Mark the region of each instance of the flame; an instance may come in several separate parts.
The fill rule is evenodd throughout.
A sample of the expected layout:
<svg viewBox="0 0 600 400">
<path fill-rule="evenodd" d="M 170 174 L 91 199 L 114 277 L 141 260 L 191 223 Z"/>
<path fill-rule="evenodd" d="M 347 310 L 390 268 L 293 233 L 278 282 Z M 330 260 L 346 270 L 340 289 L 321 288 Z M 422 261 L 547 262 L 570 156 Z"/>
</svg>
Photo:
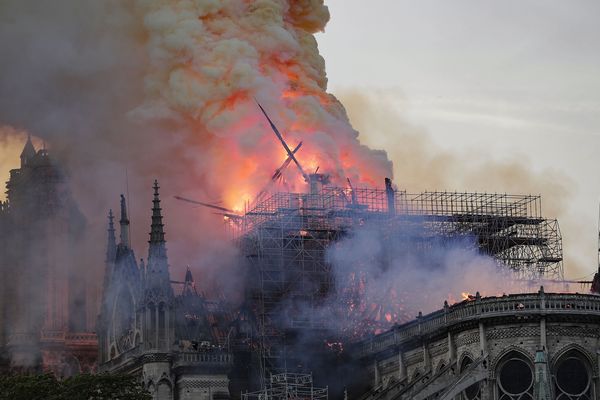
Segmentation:
<svg viewBox="0 0 600 400">
<path fill-rule="evenodd" d="M 318 169 L 331 177 L 331 185 L 344 186 L 347 177 L 356 185 L 380 186 L 383 177 L 392 175 L 392 165 L 383 152 L 371 150 L 360 143 L 341 103 L 326 91 L 326 71 L 313 34 L 324 29 L 330 15 L 323 1 L 295 0 L 252 2 L 245 0 L 233 0 L 226 2 L 210 2 L 205 5 L 177 4 L 167 1 L 140 2 L 135 10 L 144 22 L 146 46 L 149 55 L 147 99 L 138 109 L 140 116 L 155 119 L 156 113 L 143 112 L 159 108 L 182 123 L 190 135 L 185 142 L 185 151 L 202 154 L 193 160 L 193 167 L 202 173 L 204 187 L 215 193 L 219 193 L 225 207 L 241 211 L 269 182 L 273 173 L 288 156 L 257 106 L 255 99 L 264 107 L 290 148 L 302 141 L 297 157 L 308 174 Z M 307 184 L 291 162 L 281 179 L 272 190 L 307 192 Z"/>
<path fill-rule="evenodd" d="M 463 301 L 467 300 L 468 301 L 474 300 L 476 296 L 471 294 L 472 293 L 466 292 L 461 292 L 461 296 Z"/>
</svg>

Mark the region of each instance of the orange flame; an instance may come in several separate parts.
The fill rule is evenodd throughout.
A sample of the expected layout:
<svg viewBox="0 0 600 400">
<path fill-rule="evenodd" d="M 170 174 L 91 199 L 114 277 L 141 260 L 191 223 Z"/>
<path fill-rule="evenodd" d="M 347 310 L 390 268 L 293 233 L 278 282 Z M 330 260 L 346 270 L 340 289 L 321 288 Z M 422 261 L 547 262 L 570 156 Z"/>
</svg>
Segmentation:
<svg viewBox="0 0 600 400">
<path fill-rule="evenodd" d="M 461 296 L 463 301 L 467 300 L 468 301 L 474 300 L 475 298 L 475 296 L 468 292 L 461 292 Z"/>
</svg>

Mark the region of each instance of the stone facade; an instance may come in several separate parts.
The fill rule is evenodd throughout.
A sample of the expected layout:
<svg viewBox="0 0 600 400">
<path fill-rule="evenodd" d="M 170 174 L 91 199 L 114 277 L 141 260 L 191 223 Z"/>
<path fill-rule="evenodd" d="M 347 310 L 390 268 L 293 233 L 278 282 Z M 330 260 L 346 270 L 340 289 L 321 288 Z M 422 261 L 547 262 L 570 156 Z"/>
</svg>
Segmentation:
<svg viewBox="0 0 600 400">
<path fill-rule="evenodd" d="M 21 154 L 21 167 L 10 171 L 10 179 L 7 183 L 7 201 L 0 204 L 0 267 L 0 365 L 3 370 L 50 371 L 59 376 L 68 376 L 80 372 L 92 372 L 96 369 L 97 347 L 96 335 L 92 332 L 95 318 L 95 311 L 90 314 L 86 294 L 86 269 L 77 261 L 82 259 L 80 249 L 81 239 L 85 232 L 85 221 L 70 193 L 67 177 L 46 149 L 36 150 L 29 138 Z"/>
<path fill-rule="evenodd" d="M 170 277 L 160 204 L 158 184 L 155 180 L 151 227 L 147 263 L 142 260 L 138 263 L 129 242 L 129 225 L 125 198 L 121 195 L 120 230 L 120 239 L 117 245 L 112 210 L 109 214 L 109 225 L 107 239 L 106 268 L 102 307 L 98 323 L 100 371 L 125 373 L 137 375 L 156 400 L 187 399 L 229 399 L 229 381 L 227 374 L 232 365 L 232 356 L 227 350 L 226 313 L 213 312 L 207 301 L 196 292 L 193 277 L 188 268 L 180 295 L 175 295 Z"/>
<path fill-rule="evenodd" d="M 485 298 L 478 297 L 440 310 L 358 344 L 354 349 L 356 356 L 369 372 L 371 389 L 363 398 L 370 399 L 518 399 L 596 399 L 600 393 L 600 381 L 598 376 L 600 361 L 600 296 L 573 294 L 545 294 L 542 290 L 538 293 Z"/>
</svg>

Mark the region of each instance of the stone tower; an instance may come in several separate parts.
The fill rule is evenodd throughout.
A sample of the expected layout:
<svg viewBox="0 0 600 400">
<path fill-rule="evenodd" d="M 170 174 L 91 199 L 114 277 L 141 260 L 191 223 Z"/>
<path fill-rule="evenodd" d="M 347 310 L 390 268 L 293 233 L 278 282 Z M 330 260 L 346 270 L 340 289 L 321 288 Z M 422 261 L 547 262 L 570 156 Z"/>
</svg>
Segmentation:
<svg viewBox="0 0 600 400">
<path fill-rule="evenodd" d="M 0 248 L 0 271 L 3 277 L 0 293 L 0 346 L 6 367 L 33 371 L 46 370 L 61 376 L 94 369 L 96 353 L 96 336 L 89 331 L 86 310 L 86 269 L 93 266 L 80 264 L 82 254 L 78 254 L 85 231 L 85 220 L 71 195 L 66 174 L 45 149 L 37 151 L 29 137 L 20 156 L 20 168 L 10 170 L 10 179 L 6 185 L 7 200 L 0 208 L 0 234 L 3 238 Z"/>
<path fill-rule="evenodd" d="M 101 311 L 98 323 L 100 358 L 101 363 L 129 350 L 134 347 L 136 342 L 141 342 L 142 325 L 138 310 L 138 306 L 141 289 L 140 271 L 137 265 L 134 253 L 129 244 L 129 221 L 127 216 L 126 199 L 121 194 L 120 215 L 120 242 L 116 244 L 115 234 L 112 211 L 109 212 L 109 221 L 108 228 L 103 298 Z"/>
<path fill-rule="evenodd" d="M 211 313 L 213 324 L 208 323 L 209 313 L 204 300 L 195 290 L 191 270 L 186 273 L 184 288 L 181 295 L 175 297 L 170 276 L 158 182 L 155 180 L 147 261 L 137 264 L 129 242 L 129 222 L 127 215 L 125 198 L 121 196 L 120 243 L 116 246 L 112 214 L 109 212 L 106 272 L 103 305 L 98 326 L 100 341 L 100 371 L 128 373 L 138 376 L 155 400 L 225 399 L 229 397 L 227 373 L 232 365 L 232 356 L 223 346 L 223 338 L 227 338 L 228 319 Z"/>
<path fill-rule="evenodd" d="M 155 180 L 153 188 L 154 190 L 151 227 L 142 303 L 145 339 L 145 352 L 148 356 L 144 358 L 143 373 L 143 378 L 147 388 L 159 399 L 172 399 L 174 383 L 171 376 L 169 354 L 174 338 L 174 296 L 170 281 L 169 269 L 160 203 L 158 182 Z"/>
</svg>

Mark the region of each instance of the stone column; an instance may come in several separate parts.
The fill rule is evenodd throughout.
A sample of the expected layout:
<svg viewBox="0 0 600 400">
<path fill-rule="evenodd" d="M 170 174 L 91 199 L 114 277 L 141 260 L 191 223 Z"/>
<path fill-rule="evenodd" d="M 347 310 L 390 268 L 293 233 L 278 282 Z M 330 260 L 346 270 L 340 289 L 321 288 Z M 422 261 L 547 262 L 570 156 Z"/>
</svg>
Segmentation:
<svg viewBox="0 0 600 400">
<path fill-rule="evenodd" d="M 454 345 L 453 338 L 451 332 L 448 332 L 447 337 L 448 345 L 448 349 L 449 363 L 458 362 L 456 354 L 456 350 Z"/>
<path fill-rule="evenodd" d="M 483 322 L 479 322 L 479 328 L 480 344 L 481 355 L 487 354 L 487 343 L 484 325 Z"/>
<path fill-rule="evenodd" d="M 144 347 L 147 349 L 151 347 L 149 346 L 151 337 L 150 336 L 151 332 L 150 327 L 151 320 L 150 311 L 149 307 L 146 305 L 144 305 L 144 312 L 143 317 L 144 321 L 143 330 L 142 328 L 143 335 Z"/>
<path fill-rule="evenodd" d="M 425 341 L 422 346 L 424 365 L 424 372 L 430 371 L 432 369 L 431 360 L 430 354 L 428 349 L 428 345 Z"/>
<path fill-rule="evenodd" d="M 172 341 L 171 336 L 170 312 L 170 310 L 169 306 L 165 305 L 165 336 L 165 350 L 170 350 L 170 345 Z"/>
<path fill-rule="evenodd" d="M 488 354 L 486 334 L 484 324 L 480 320 L 479 325 L 480 347 L 482 357 L 483 356 Z M 486 380 L 481 381 L 481 400 L 489 400 L 493 399 L 493 393 L 492 395 L 493 386 Z"/>
<path fill-rule="evenodd" d="M 160 310 L 160 304 L 157 304 L 154 308 L 154 320 L 156 323 L 153 328 L 154 330 L 153 335 L 154 333 L 154 344 L 155 342 L 154 348 L 157 349 L 159 348 L 159 344 L 160 342 L 158 337 L 158 333 L 159 329 L 158 328 L 160 325 L 160 313 L 157 311 Z"/>
<path fill-rule="evenodd" d="M 547 343 L 546 322 L 545 315 L 542 311 L 542 317 L 540 323 L 540 345 L 542 350 L 547 351 Z M 546 302 L 544 288 L 545 287 L 541 286 L 540 287 L 538 294 L 540 301 L 540 309 L 545 311 L 546 306 Z"/>
<path fill-rule="evenodd" d="M 547 351 L 547 341 L 546 324 L 546 320 L 544 316 L 540 321 L 540 347 L 545 351 Z"/>
<path fill-rule="evenodd" d="M 406 366 L 404 362 L 403 355 L 401 350 L 399 350 L 398 353 L 398 364 L 399 362 L 398 371 L 398 377 L 399 381 L 400 381 L 404 380 L 407 376 Z"/>
</svg>

